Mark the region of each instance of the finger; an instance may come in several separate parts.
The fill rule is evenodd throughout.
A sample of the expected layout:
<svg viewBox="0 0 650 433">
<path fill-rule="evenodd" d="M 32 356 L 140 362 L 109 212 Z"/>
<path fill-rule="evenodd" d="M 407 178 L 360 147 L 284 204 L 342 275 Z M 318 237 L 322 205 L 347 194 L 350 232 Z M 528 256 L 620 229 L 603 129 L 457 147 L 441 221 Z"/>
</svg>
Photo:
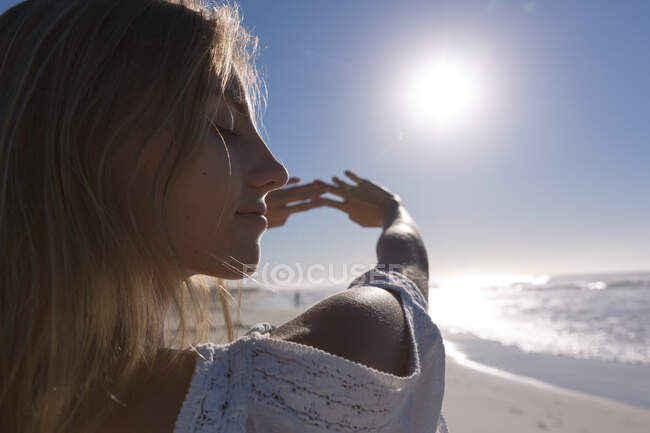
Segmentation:
<svg viewBox="0 0 650 433">
<path fill-rule="evenodd" d="M 346 196 L 345 194 L 341 188 L 337 186 L 323 181 L 319 179 L 315 179 L 317 180 L 313 181 L 324 186 L 325 188 L 324 192 L 329 192 L 343 198 Z"/>
<path fill-rule="evenodd" d="M 353 180 L 358 183 L 361 183 L 365 181 L 366 180 L 359 177 L 353 172 L 349 170 L 345 170 L 345 174 Z"/>
<path fill-rule="evenodd" d="M 292 206 L 288 206 L 285 208 L 289 213 L 290 214 L 298 212 L 304 211 L 318 207 L 324 206 L 324 203 L 322 203 L 318 200 L 315 200 L 311 201 L 302 203 Z"/>
<path fill-rule="evenodd" d="M 298 182 L 300 182 L 300 178 L 298 177 L 290 177 L 285 185 L 294 184 Z"/>
<path fill-rule="evenodd" d="M 345 182 L 334 176 L 333 178 L 332 176 L 333 181 L 340 187 L 345 189 L 354 187 L 354 186 Z"/>
<path fill-rule="evenodd" d="M 318 183 L 314 182 L 309 183 L 293 187 L 288 188 L 284 188 L 282 191 L 287 194 L 291 194 L 309 191 L 324 190 L 325 186 Z"/>
<path fill-rule="evenodd" d="M 315 183 L 319 185 L 333 188 L 337 188 L 336 185 L 334 185 L 330 183 L 328 183 L 319 179 L 315 179 L 314 182 Z"/>
<path fill-rule="evenodd" d="M 306 191 L 288 194 L 288 195 L 282 198 L 283 203 L 288 203 L 294 201 L 302 200 L 310 198 L 315 197 L 328 191 L 324 188 L 322 189 L 310 190 Z"/>
<path fill-rule="evenodd" d="M 327 189 L 322 193 L 328 192 L 338 196 L 342 198 L 345 198 L 349 196 L 349 195 L 346 191 L 341 188 L 333 186 L 331 187 L 327 187 Z"/>
</svg>

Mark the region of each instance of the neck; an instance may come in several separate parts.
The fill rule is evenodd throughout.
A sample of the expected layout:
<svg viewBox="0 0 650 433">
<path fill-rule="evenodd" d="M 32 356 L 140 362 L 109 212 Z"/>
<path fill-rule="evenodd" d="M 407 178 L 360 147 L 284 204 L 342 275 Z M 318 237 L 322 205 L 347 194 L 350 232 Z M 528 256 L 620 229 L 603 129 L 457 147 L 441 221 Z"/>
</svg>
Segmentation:
<svg viewBox="0 0 650 433">
<path fill-rule="evenodd" d="M 178 351 L 167 349 L 161 349 L 154 359 L 145 366 L 139 367 L 120 387 L 119 394 L 115 393 L 115 399 L 105 390 L 96 393 L 89 399 L 90 403 L 85 413 L 92 414 L 108 407 L 107 415 L 101 423 L 98 432 L 146 431 L 171 433 L 188 389 L 195 365 L 195 353 L 191 351 Z"/>
</svg>

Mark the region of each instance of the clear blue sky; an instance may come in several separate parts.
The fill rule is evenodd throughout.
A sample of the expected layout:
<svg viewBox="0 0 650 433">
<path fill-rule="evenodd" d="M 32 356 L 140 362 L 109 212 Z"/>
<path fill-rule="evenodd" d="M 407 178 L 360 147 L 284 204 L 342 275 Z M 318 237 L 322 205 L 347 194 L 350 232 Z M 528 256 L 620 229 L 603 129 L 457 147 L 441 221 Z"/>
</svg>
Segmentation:
<svg viewBox="0 0 650 433">
<path fill-rule="evenodd" d="M 418 223 L 428 249 L 432 277 L 466 273 L 556 273 L 650 269 L 650 1 L 401 1 L 361 0 L 332 1 L 242 0 L 240 4 L 246 25 L 261 39 L 261 54 L 258 60 L 269 90 L 269 103 L 264 118 L 268 144 L 292 174 L 308 181 L 342 174 L 347 168 L 384 185 L 399 194 Z M 395 97 L 411 64 L 439 50 L 480 60 L 479 74 L 484 78 L 486 97 L 483 113 L 452 134 L 425 133 L 412 127 Z M 379 229 L 361 229 L 335 209 L 323 208 L 292 216 L 285 227 L 269 230 L 262 238 L 263 263 L 373 263 Z"/>
<path fill-rule="evenodd" d="M 265 117 L 269 144 L 293 174 L 310 181 L 314 177 L 328 178 L 349 168 L 384 185 L 401 195 L 420 227 L 427 244 L 432 276 L 461 273 L 553 273 L 650 269 L 650 1 L 564 1 L 339 1 L 315 2 L 248 0 L 240 2 L 246 23 L 259 35 L 263 47 L 260 61 L 269 89 L 269 104 Z M 393 101 L 407 67 L 430 52 L 440 49 L 481 57 L 491 92 L 485 117 L 452 136 L 410 135 Z M 267 232 L 263 239 L 263 260 L 335 263 L 372 262 L 378 230 L 357 227 L 337 210 L 326 208 L 291 217 L 286 227 Z"/>
</svg>

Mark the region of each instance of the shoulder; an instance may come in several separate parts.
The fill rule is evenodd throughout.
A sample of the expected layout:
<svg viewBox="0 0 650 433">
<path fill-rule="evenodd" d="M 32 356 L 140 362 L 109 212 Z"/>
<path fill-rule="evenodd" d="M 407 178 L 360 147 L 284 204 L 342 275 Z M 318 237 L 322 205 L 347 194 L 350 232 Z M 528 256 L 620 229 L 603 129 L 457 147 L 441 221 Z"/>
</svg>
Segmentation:
<svg viewBox="0 0 650 433">
<path fill-rule="evenodd" d="M 308 345 L 373 368 L 377 370 L 403 376 L 407 374 L 409 358 L 409 348 L 408 327 L 400 301 L 400 295 L 374 286 L 359 285 L 333 295 L 317 304 L 299 316 L 272 331 L 269 337 Z"/>
</svg>

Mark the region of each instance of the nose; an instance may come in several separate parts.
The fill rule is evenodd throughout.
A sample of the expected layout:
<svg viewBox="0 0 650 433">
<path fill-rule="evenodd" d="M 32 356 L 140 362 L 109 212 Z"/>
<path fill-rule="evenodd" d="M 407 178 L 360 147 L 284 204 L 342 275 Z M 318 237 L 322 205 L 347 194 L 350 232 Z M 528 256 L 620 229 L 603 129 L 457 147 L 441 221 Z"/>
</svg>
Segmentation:
<svg viewBox="0 0 650 433">
<path fill-rule="evenodd" d="M 278 189 L 287 184 L 289 177 L 289 173 L 283 164 L 278 160 L 274 156 L 263 140 L 260 139 L 261 155 L 252 169 L 249 176 L 249 184 L 257 189 L 262 190 L 264 194 L 273 190 Z"/>
</svg>

